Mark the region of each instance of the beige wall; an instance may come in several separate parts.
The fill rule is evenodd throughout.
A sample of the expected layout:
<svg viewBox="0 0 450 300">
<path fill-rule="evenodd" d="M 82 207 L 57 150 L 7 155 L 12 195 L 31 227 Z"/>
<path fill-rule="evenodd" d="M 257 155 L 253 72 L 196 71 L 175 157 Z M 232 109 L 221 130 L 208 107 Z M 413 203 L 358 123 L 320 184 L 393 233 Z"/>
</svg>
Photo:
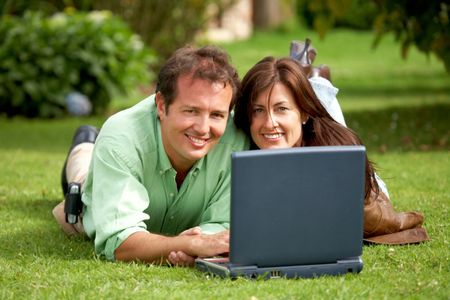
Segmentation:
<svg viewBox="0 0 450 300">
<path fill-rule="evenodd" d="M 211 22 L 208 29 L 203 37 L 210 41 L 230 41 L 244 39 L 250 37 L 253 29 L 252 20 L 252 0 L 236 0 L 234 5 L 225 12 L 220 20 L 215 20 Z M 217 16 L 217 10 L 216 12 L 213 7 L 209 13 Z"/>
</svg>

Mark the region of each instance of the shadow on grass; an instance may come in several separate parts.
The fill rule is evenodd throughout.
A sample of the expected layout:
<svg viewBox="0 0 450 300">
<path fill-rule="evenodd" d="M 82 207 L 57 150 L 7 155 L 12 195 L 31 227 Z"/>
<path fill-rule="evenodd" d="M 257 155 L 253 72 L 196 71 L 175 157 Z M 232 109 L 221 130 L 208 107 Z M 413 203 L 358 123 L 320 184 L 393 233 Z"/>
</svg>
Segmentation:
<svg viewBox="0 0 450 300">
<path fill-rule="evenodd" d="M 340 88 L 341 92 L 339 93 L 346 96 L 352 96 L 356 97 L 361 96 L 361 98 L 374 97 L 380 98 L 384 96 L 389 96 L 384 99 L 388 101 L 394 97 L 403 97 L 406 99 L 412 95 L 416 97 L 438 95 L 450 95 L 450 86 L 440 86 L 418 85 L 413 86 L 407 85 L 403 87 L 397 86 L 378 88 L 374 86 L 361 86 L 349 85 Z"/>
<path fill-rule="evenodd" d="M 101 126 L 105 119 L 103 116 L 96 118 L 68 118 L 55 120 L 41 119 L 36 119 L 14 118 L 12 119 L 0 118 L 0 149 L 4 149 L 8 150 L 15 149 L 30 150 L 38 152 L 58 153 L 59 152 L 65 153 L 69 148 L 74 133 L 77 127 L 81 125 L 88 124 L 96 126 Z"/>
<path fill-rule="evenodd" d="M 47 217 L 53 221 L 53 216 L 51 213 L 52 209 L 60 202 L 63 200 L 61 195 L 61 199 L 55 198 L 50 199 L 46 198 L 34 198 L 33 196 L 29 196 L 17 195 L 18 196 L 8 197 L 8 200 L 0 199 L 0 206 L 1 208 L 0 213 L 4 213 L 7 215 L 2 218 L 4 222 L 9 220 L 12 221 L 17 220 L 17 224 L 26 223 L 32 224 L 37 221 L 46 221 Z M 41 218 L 45 215 L 45 219 Z"/>
<path fill-rule="evenodd" d="M 378 110 L 351 112 L 345 116 L 348 126 L 354 130 L 362 139 L 364 143 L 369 150 L 375 150 L 380 152 L 393 151 L 420 151 L 449 150 L 450 126 L 450 103 L 448 104 L 439 104 L 425 105 L 413 107 L 394 107 Z"/>
<path fill-rule="evenodd" d="M 9 259 L 27 258 L 50 257 L 63 260 L 80 260 L 91 259 L 94 257 L 93 250 L 93 243 L 87 237 L 71 237 L 64 234 L 55 220 L 51 212 L 53 208 L 60 200 L 39 199 L 35 200 L 13 200 L 7 201 L 3 200 L 0 203 L 1 208 L 0 213 L 3 229 L 0 235 L 0 247 L 2 257 Z"/>
<path fill-rule="evenodd" d="M 30 228 L 25 228 L 21 231 L 15 231 L 11 233 L 6 233 L 0 234 L 0 242 L 2 245 L 2 257 L 9 259 L 26 258 L 52 258 L 62 260 L 85 260 L 94 258 L 93 245 L 91 241 L 78 237 L 67 237 L 58 229 L 58 233 L 52 228 L 39 228 L 34 227 Z"/>
</svg>

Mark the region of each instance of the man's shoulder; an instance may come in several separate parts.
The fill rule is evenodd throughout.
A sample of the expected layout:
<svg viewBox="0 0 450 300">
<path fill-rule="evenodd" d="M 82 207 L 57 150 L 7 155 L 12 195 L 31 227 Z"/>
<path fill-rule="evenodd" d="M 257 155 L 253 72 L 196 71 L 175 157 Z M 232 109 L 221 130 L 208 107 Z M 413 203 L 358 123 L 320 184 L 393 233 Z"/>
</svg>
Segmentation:
<svg viewBox="0 0 450 300">
<path fill-rule="evenodd" d="M 145 127 L 150 127 L 154 125 L 152 121 L 154 114 L 152 113 L 154 110 L 154 105 L 153 96 L 150 96 L 139 102 L 131 107 L 118 112 L 114 114 L 107 119 L 103 125 L 101 129 L 101 134 L 104 136 L 115 136 L 121 133 L 132 135 L 140 132 L 140 128 Z"/>
<path fill-rule="evenodd" d="M 152 111 L 156 110 L 155 109 L 154 100 L 154 94 L 142 100 L 133 106 L 118 112 L 109 117 L 104 124 L 102 128 L 106 126 L 106 128 L 113 127 L 119 127 L 125 124 L 130 125 L 135 124 L 141 124 L 142 120 L 150 120 L 152 115 Z M 146 122 L 142 122 L 145 124 Z"/>
<path fill-rule="evenodd" d="M 152 95 L 129 108 L 121 111 L 108 118 L 102 127 L 98 138 L 99 140 L 106 139 L 114 141 L 119 144 L 126 143 L 132 143 L 135 141 L 142 145 L 144 140 L 154 138 L 156 113 L 155 114 L 154 96 Z"/>
</svg>

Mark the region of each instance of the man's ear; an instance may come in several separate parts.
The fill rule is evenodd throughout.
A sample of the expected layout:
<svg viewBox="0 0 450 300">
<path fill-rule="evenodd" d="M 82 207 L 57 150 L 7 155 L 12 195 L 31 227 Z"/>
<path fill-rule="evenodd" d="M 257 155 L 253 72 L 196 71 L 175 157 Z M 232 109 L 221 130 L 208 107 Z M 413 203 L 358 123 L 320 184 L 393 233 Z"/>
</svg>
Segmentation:
<svg viewBox="0 0 450 300">
<path fill-rule="evenodd" d="M 166 114 L 165 104 L 164 97 L 160 92 L 157 92 L 155 96 L 155 103 L 157 108 L 157 112 L 160 119 Z"/>
</svg>

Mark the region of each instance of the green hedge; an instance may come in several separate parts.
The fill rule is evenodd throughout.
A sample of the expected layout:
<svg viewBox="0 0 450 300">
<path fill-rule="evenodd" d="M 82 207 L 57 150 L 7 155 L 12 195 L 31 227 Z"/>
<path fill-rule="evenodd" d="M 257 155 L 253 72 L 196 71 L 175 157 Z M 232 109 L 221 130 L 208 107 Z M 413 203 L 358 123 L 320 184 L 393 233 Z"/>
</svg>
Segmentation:
<svg viewBox="0 0 450 300">
<path fill-rule="evenodd" d="M 139 83 L 147 82 L 153 78 L 148 66 L 155 58 L 151 51 L 145 47 L 140 38 L 132 32 L 123 21 L 107 12 L 98 12 L 82 13 L 69 10 L 46 18 L 40 13 L 28 12 L 22 17 L 3 16 L 0 25 L 0 110 L 9 116 L 22 115 L 29 117 L 56 117 L 66 114 L 65 98 L 69 92 L 76 91 L 88 96 L 92 104 L 94 114 L 102 113 L 107 107 L 112 97 L 120 93 L 126 93 L 128 89 Z"/>
</svg>

